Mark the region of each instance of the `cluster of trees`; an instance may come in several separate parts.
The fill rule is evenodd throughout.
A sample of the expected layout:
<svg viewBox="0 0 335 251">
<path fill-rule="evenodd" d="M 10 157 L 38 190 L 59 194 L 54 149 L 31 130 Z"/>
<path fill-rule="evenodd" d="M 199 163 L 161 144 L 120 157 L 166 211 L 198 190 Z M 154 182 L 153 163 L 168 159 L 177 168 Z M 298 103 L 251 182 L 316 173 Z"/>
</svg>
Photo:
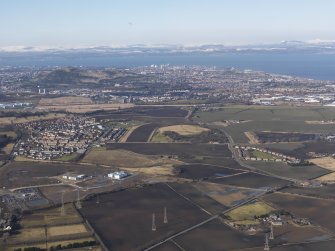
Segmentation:
<svg viewBox="0 0 335 251">
<path fill-rule="evenodd" d="M 48 249 L 51 251 L 55 251 L 74 248 L 86 247 L 98 245 L 96 241 L 83 241 L 85 242 L 77 243 L 72 243 L 65 245 L 60 245 L 60 244 L 54 247 L 55 246 L 52 246 Z"/>
<path fill-rule="evenodd" d="M 44 248 L 34 247 L 28 247 L 26 248 L 22 248 L 24 249 L 20 248 L 14 249 L 14 251 L 48 251 Z"/>
</svg>

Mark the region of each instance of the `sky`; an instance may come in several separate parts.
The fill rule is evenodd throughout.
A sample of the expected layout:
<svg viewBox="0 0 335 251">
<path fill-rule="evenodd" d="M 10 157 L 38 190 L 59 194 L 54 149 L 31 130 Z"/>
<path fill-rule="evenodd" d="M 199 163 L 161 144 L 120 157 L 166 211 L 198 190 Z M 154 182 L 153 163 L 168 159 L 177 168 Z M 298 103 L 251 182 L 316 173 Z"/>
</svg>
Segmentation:
<svg viewBox="0 0 335 251">
<path fill-rule="evenodd" d="M 28 0 L 0 0 L 0 46 L 44 46 L 71 47 L 107 45 L 112 46 L 122 46 L 134 44 L 182 44 L 186 45 L 215 44 L 235 45 L 242 44 L 266 44 L 279 42 L 285 40 L 311 40 L 315 39 L 330 40 L 335 40 L 335 0 L 329 0 Z"/>
</svg>

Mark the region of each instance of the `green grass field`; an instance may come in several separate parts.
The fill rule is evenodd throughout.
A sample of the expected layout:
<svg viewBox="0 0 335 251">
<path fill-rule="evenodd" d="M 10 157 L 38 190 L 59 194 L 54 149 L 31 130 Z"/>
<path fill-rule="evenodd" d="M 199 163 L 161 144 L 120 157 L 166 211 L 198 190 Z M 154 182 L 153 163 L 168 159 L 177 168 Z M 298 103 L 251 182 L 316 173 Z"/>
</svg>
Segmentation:
<svg viewBox="0 0 335 251">
<path fill-rule="evenodd" d="M 253 157 L 265 159 L 271 159 L 269 160 L 277 159 L 277 157 L 271 154 L 263 152 L 256 150 L 254 150 L 250 152 L 250 156 Z"/>
<path fill-rule="evenodd" d="M 169 137 L 165 135 L 162 133 L 156 132 L 154 136 L 152 137 L 151 142 L 158 143 L 164 143 L 173 142 L 173 140 Z"/>
<path fill-rule="evenodd" d="M 254 218 L 257 217 L 268 214 L 276 210 L 263 202 L 253 202 L 255 203 L 248 204 L 237 208 L 233 210 L 226 214 L 233 222 L 240 224 L 246 224 L 257 223 Z"/>
</svg>

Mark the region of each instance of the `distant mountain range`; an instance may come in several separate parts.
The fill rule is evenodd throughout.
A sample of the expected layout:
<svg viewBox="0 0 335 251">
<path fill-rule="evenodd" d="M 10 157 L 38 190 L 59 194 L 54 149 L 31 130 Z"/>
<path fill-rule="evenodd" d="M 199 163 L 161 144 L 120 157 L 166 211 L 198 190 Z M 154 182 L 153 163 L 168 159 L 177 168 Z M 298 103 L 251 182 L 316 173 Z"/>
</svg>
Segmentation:
<svg viewBox="0 0 335 251">
<path fill-rule="evenodd" d="M 213 44 L 192 46 L 180 45 L 145 45 L 141 44 L 125 46 L 104 46 L 82 47 L 73 48 L 53 47 L 12 46 L 0 47 L 0 56 L 8 56 L 12 55 L 12 56 L 24 53 L 25 54 L 61 55 L 86 54 L 90 55 L 94 54 L 115 55 L 128 55 L 151 54 L 177 54 L 200 53 L 282 53 L 316 53 L 335 54 L 335 41 L 325 41 L 317 39 L 316 40 L 306 41 L 284 41 L 280 43 L 274 44 L 245 45 L 237 46 L 227 46 L 220 44 Z"/>
</svg>

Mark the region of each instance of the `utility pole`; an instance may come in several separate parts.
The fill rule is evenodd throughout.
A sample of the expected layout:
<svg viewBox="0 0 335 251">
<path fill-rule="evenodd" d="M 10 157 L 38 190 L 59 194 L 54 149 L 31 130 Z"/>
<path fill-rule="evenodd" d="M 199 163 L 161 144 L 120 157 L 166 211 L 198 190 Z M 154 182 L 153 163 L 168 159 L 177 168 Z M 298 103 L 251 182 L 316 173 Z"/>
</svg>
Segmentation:
<svg viewBox="0 0 335 251">
<path fill-rule="evenodd" d="M 270 250 L 269 244 L 269 240 L 268 233 L 266 233 L 265 236 L 265 243 L 264 250 Z"/>
<path fill-rule="evenodd" d="M 165 206 L 164 209 L 164 224 L 167 224 L 168 222 L 167 215 L 167 211 Z"/>
<path fill-rule="evenodd" d="M 63 216 L 67 213 L 65 213 L 64 198 L 64 191 L 62 191 L 61 196 L 61 204 L 62 202 L 61 211 L 61 216 Z"/>
<path fill-rule="evenodd" d="M 152 231 L 156 231 L 155 217 L 155 215 L 153 212 L 152 217 Z"/>
<path fill-rule="evenodd" d="M 77 203 L 76 204 L 78 209 L 82 208 L 81 202 L 80 199 L 80 192 L 78 188 L 77 193 Z"/>
<path fill-rule="evenodd" d="M 272 240 L 274 239 L 274 236 L 273 225 L 271 221 L 270 228 L 270 234 L 269 239 Z"/>
</svg>

